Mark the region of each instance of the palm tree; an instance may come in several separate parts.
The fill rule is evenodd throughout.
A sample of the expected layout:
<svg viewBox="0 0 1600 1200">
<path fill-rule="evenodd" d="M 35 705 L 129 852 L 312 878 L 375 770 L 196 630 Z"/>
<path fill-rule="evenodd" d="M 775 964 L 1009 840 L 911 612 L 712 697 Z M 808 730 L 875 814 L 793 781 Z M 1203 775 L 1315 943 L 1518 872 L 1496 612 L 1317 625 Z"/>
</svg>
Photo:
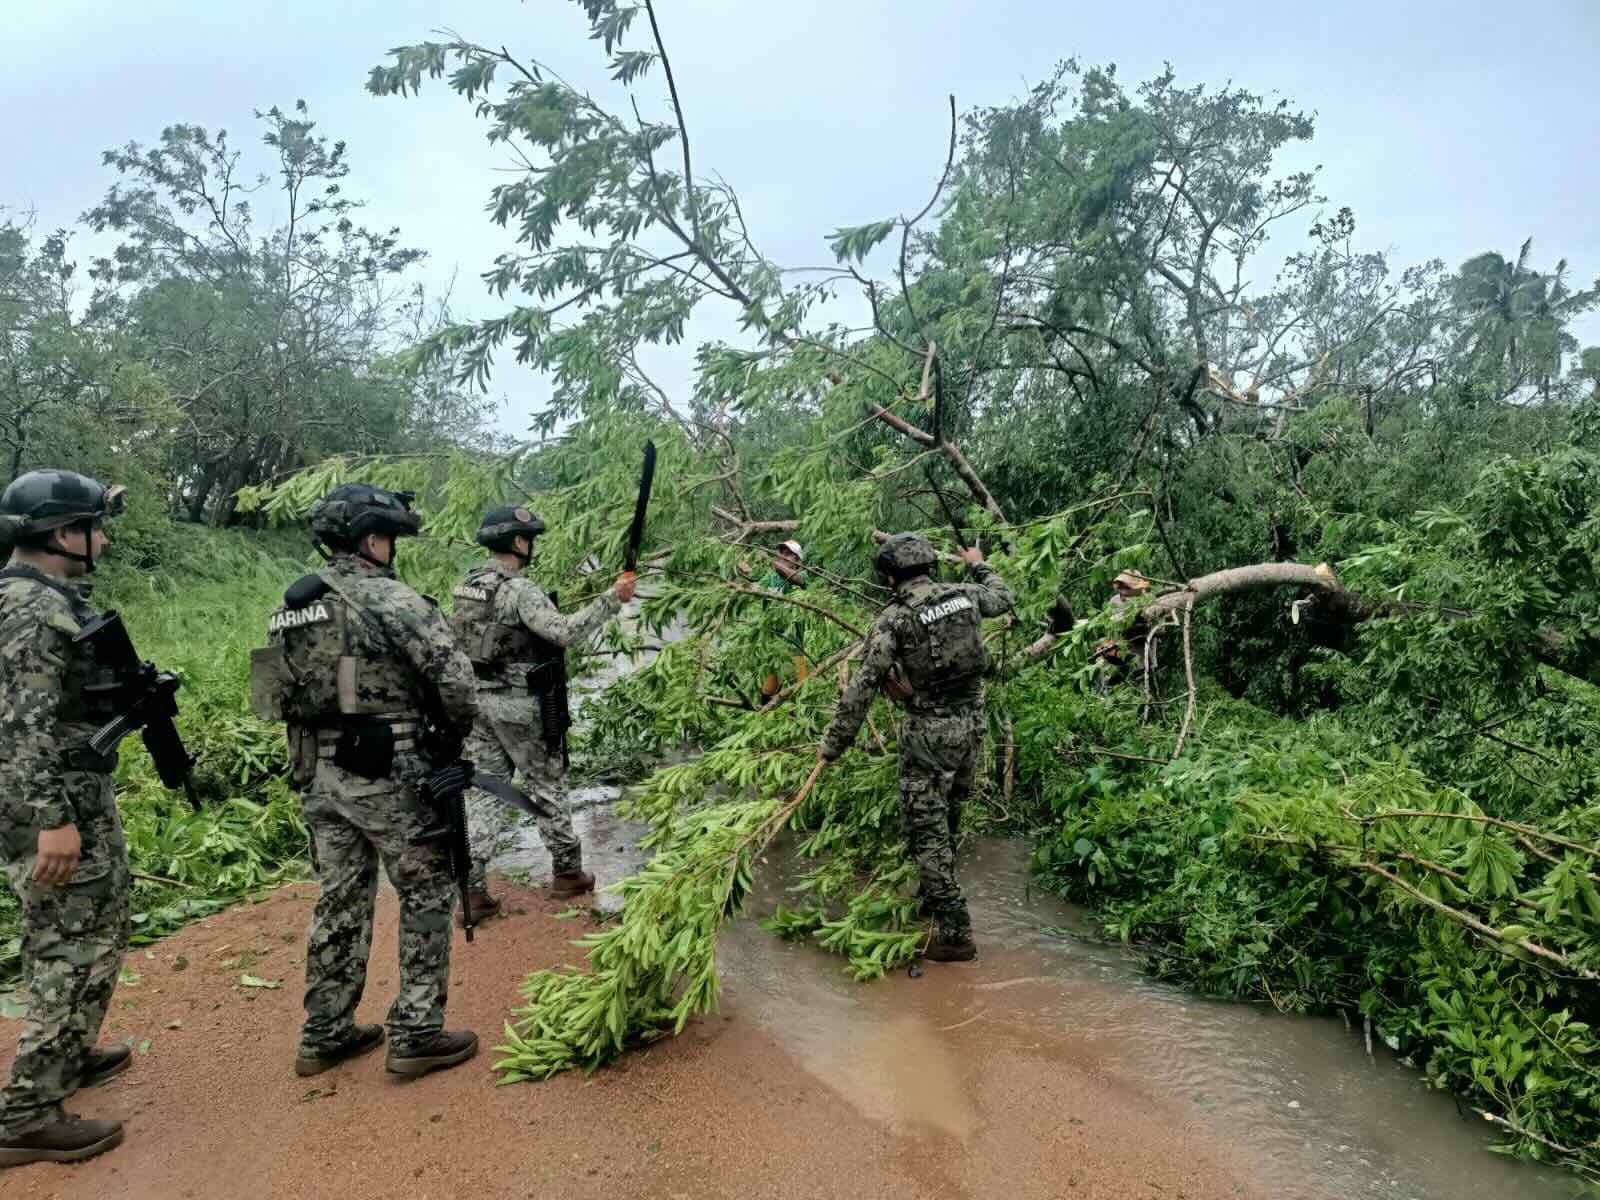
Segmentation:
<svg viewBox="0 0 1600 1200">
<path fill-rule="evenodd" d="M 1576 350 L 1576 343 L 1565 329 L 1571 319 L 1600 303 L 1600 286 L 1575 293 L 1566 285 L 1567 262 L 1563 258 L 1548 275 L 1529 268 L 1532 238 L 1523 242 L 1514 263 L 1493 250 L 1476 256 L 1462 264 L 1455 283 L 1455 304 L 1462 329 L 1456 345 L 1474 371 L 1490 374 L 1502 399 L 1532 381 L 1548 401 L 1552 380 L 1560 375 L 1563 356 Z"/>
</svg>

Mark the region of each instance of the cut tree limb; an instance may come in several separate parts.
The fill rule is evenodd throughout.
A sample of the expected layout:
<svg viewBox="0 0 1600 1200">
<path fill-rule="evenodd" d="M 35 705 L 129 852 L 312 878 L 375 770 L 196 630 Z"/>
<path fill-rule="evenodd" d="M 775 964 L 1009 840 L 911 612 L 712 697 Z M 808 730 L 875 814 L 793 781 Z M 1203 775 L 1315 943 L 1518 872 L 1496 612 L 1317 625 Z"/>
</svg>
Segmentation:
<svg viewBox="0 0 1600 1200">
<path fill-rule="evenodd" d="M 1192 613 L 1197 594 L 1190 590 L 1183 612 L 1182 624 L 1185 671 L 1188 693 L 1185 713 L 1173 754 L 1174 759 L 1180 757 L 1196 711 L 1197 693 L 1191 635 Z"/>
<path fill-rule="evenodd" d="M 1311 587 L 1326 591 L 1342 591 L 1334 572 L 1327 564 L 1309 565 L 1293 563 L 1261 563 L 1248 566 L 1230 568 L 1208 574 L 1189 581 L 1185 588 L 1158 596 L 1144 611 L 1147 619 L 1193 607 L 1195 602 L 1217 595 L 1268 587 L 1293 586 Z"/>
<path fill-rule="evenodd" d="M 1226 569 L 1195 578 L 1182 587 L 1160 595 L 1142 610 L 1149 623 L 1165 616 L 1176 616 L 1192 609 L 1197 602 L 1227 593 L 1271 587 L 1312 587 L 1321 591 L 1349 595 L 1343 591 L 1332 569 L 1326 564 L 1311 565 L 1292 563 L 1262 563 Z M 1044 657 L 1056 645 L 1056 635 L 1045 635 L 1026 648 L 1024 658 L 1031 661 Z"/>
</svg>

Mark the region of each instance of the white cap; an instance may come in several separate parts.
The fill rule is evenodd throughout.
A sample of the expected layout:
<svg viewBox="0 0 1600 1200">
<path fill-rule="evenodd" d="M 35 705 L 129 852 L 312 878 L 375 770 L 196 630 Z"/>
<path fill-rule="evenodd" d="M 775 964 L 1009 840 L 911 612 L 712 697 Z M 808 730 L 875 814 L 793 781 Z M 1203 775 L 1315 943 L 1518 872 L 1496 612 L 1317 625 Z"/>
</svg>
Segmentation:
<svg viewBox="0 0 1600 1200">
<path fill-rule="evenodd" d="M 780 548 L 790 550 L 795 558 L 800 561 L 804 561 L 804 553 L 802 545 L 798 541 L 792 540 L 788 540 L 780 543 Z"/>
</svg>

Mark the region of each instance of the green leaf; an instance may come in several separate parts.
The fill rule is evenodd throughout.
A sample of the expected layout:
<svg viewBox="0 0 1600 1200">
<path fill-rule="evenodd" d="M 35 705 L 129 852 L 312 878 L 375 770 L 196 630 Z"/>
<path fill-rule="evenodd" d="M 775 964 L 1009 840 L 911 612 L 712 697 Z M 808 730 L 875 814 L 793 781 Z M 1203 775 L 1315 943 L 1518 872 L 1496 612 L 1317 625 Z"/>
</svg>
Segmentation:
<svg viewBox="0 0 1600 1200">
<path fill-rule="evenodd" d="M 878 245 L 889 236 L 898 223 L 894 218 L 870 224 L 852 227 L 841 227 L 829 235 L 829 244 L 839 262 L 855 261 L 860 262 Z"/>
</svg>

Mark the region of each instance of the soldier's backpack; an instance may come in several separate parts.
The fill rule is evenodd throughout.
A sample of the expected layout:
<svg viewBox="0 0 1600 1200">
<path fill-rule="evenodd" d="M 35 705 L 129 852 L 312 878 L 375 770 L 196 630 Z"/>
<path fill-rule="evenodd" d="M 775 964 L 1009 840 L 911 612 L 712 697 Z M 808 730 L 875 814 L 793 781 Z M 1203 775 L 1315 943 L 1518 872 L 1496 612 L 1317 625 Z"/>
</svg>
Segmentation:
<svg viewBox="0 0 1600 1200">
<path fill-rule="evenodd" d="M 991 661 L 982 637 L 980 612 L 975 598 L 961 585 L 936 588 L 913 604 L 902 602 L 909 614 L 909 641 L 900 647 L 900 663 L 906 680 L 915 695 L 932 700 L 947 696 L 957 696 L 976 690 Z"/>
<path fill-rule="evenodd" d="M 409 672 L 394 659 L 370 659 L 354 652 L 352 625 L 360 611 L 341 585 L 327 575 L 307 575 L 286 589 L 283 605 L 268 617 L 268 644 L 251 653 L 251 711 L 261 719 L 315 725 L 350 716 L 414 714 L 418 706 Z"/>
</svg>

